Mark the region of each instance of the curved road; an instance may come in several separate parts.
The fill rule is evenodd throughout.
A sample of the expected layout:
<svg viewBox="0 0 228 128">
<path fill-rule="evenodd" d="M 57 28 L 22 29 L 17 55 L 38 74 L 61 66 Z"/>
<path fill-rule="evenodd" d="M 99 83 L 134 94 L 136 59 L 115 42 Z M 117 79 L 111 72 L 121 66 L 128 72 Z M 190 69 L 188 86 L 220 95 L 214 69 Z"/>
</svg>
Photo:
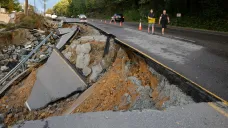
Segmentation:
<svg viewBox="0 0 228 128">
<path fill-rule="evenodd" d="M 206 31 L 191 30 L 187 29 L 171 28 L 167 29 L 165 36 L 160 36 L 160 28 L 156 27 L 156 35 L 152 35 L 147 33 L 147 25 L 143 25 L 143 31 L 138 31 L 138 23 L 124 23 L 123 27 L 120 27 L 118 23 L 116 25 L 112 24 L 106 24 L 96 20 L 93 22 L 91 21 L 90 23 L 99 28 L 107 32 L 115 35 L 119 39 L 140 50 L 154 58 L 160 62 L 176 71 L 198 84 L 199 84 L 208 90 L 222 98 L 228 101 L 228 34 Z"/>
</svg>

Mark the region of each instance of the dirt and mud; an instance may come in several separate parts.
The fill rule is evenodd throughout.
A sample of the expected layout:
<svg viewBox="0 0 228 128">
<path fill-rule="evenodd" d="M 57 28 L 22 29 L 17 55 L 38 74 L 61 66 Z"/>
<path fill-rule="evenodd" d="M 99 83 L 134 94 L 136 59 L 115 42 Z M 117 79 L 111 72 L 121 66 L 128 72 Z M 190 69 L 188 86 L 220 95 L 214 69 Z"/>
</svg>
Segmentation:
<svg viewBox="0 0 228 128">
<path fill-rule="evenodd" d="M 89 26 L 80 25 L 81 33 L 69 44 L 61 51 L 68 61 L 78 69 L 79 73 L 85 77 L 87 82 L 91 87 L 86 90 L 83 94 L 77 94 L 58 101 L 49 105 L 44 109 L 30 111 L 26 108 L 25 103 L 30 94 L 36 79 L 36 73 L 38 69 L 34 69 L 30 75 L 18 84 L 12 86 L 4 96 L 0 100 L 0 113 L 4 114 L 5 118 L 4 122 L 7 126 L 11 126 L 17 123 L 21 123 L 28 120 L 35 120 L 47 118 L 53 116 L 59 116 L 64 114 L 72 108 L 72 113 L 92 112 L 114 110 L 112 111 L 129 110 L 135 110 L 150 109 L 163 110 L 172 106 L 178 106 L 190 104 L 195 102 L 190 97 L 186 95 L 175 85 L 171 85 L 166 78 L 158 73 L 152 68 L 148 66 L 144 59 L 139 56 L 131 50 L 121 46 L 112 39 L 110 40 L 110 44 L 108 48 L 108 53 L 104 54 L 105 53 L 107 37 L 103 35 L 98 31 Z M 74 108 L 74 104 L 81 99 L 83 101 Z M 64 27 L 70 27 L 74 25 L 64 25 Z M 87 93 L 92 87 L 93 91 Z M 86 93 L 86 98 L 81 96 Z"/>
</svg>

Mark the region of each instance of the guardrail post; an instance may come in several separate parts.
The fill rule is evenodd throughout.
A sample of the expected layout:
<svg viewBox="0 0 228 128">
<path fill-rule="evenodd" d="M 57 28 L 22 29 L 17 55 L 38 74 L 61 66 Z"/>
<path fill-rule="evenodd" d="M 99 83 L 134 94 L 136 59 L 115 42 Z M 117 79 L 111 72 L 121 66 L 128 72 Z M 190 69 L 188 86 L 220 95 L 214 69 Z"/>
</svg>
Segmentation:
<svg viewBox="0 0 228 128">
<path fill-rule="evenodd" d="M 25 71 L 25 66 L 26 65 L 22 64 L 22 71 Z"/>
</svg>

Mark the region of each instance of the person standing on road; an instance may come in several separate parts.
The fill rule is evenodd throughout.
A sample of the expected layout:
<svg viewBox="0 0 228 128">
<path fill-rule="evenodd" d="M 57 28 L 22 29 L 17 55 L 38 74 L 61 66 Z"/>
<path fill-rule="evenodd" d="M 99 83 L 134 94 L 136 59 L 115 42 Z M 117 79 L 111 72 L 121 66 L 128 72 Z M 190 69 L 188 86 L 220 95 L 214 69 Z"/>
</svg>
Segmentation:
<svg viewBox="0 0 228 128">
<path fill-rule="evenodd" d="M 154 34 L 154 30 L 155 18 L 153 11 L 153 9 L 151 9 L 148 15 L 148 35 L 150 32 L 150 26 L 152 29 L 152 34 Z"/>
<path fill-rule="evenodd" d="M 162 26 L 162 35 L 164 35 L 164 31 L 166 27 L 167 29 L 167 25 L 170 21 L 168 14 L 166 14 L 166 10 L 163 10 L 163 15 L 162 13 L 159 20 L 159 24 L 163 25 Z"/>
</svg>

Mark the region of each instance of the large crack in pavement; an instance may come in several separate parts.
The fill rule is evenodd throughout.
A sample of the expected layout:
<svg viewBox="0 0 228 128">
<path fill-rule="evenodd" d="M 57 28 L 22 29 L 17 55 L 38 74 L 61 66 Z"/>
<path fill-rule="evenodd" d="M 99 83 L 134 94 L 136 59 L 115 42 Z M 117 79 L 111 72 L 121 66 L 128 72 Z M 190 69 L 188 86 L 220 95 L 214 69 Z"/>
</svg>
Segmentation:
<svg viewBox="0 0 228 128">
<path fill-rule="evenodd" d="M 80 27 L 81 31 L 73 40 L 68 42 L 60 51 L 72 66 L 76 68 L 78 73 L 84 78 L 85 82 L 89 85 L 88 89 L 81 93 L 75 93 L 56 101 L 50 103 L 46 106 L 37 110 L 28 111 L 24 104 L 31 93 L 36 80 L 37 75 L 36 72 L 40 69 L 35 69 L 29 76 L 18 84 L 14 85 L 7 91 L 5 96 L 0 99 L 0 113 L 4 113 L 5 118 L 4 123 L 9 126 L 22 123 L 22 122 L 30 120 L 37 120 L 47 118 L 53 116 L 58 116 L 66 114 L 87 112 L 106 111 L 111 110 L 115 111 L 128 110 L 133 110 L 154 109 L 162 111 L 173 106 L 182 106 L 196 103 L 192 96 L 185 94 L 177 85 L 171 84 L 167 78 L 159 73 L 147 64 L 147 61 L 132 50 L 121 45 L 115 42 L 114 37 L 107 40 L 107 36 L 103 35 L 97 30 L 90 26 L 79 24 L 68 24 L 64 27 L 71 27 L 77 25 Z M 107 54 L 103 54 L 108 40 L 110 43 Z"/>
</svg>

